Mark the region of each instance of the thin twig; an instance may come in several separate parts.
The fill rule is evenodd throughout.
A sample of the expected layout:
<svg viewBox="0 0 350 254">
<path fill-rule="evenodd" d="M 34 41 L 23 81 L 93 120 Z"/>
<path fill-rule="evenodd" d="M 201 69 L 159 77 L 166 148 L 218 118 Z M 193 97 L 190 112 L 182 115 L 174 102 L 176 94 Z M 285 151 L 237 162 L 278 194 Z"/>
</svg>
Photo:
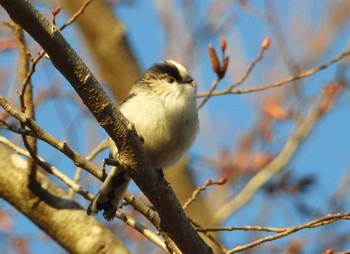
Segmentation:
<svg viewBox="0 0 350 254">
<path fill-rule="evenodd" d="M 209 232 L 205 231 L 198 231 L 197 228 L 202 228 L 200 224 L 193 220 L 194 219 L 189 218 L 190 222 L 196 227 L 196 231 L 200 232 L 204 234 L 217 246 L 221 249 L 224 253 L 228 251 L 223 244 L 222 244 L 212 236 Z"/>
<path fill-rule="evenodd" d="M 258 231 L 273 232 L 277 232 L 277 233 L 285 231 L 285 228 L 268 227 L 258 226 L 229 226 L 227 227 L 211 227 L 201 228 L 197 228 L 195 229 L 199 232 L 210 232 L 229 231 L 236 231 L 240 230 L 245 231 Z"/>
<path fill-rule="evenodd" d="M 125 197 L 125 200 L 138 211 L 151 221 L 152 224 L 160 231 L 160 219 L 158 215 L 151 209 L 141 201 L 131 194 L 127 193 Z M 29 135 L 30 134 L 35 135 L 40 139 L 48 143 L 54 147 L 61 147 L 63 142 L 56 139 L 42 129 L 38 129 L 38 125 L 37 127 L 35 122 L 30 124 L 35 127 L 35 131 L 30 131 Z M 28 120 L 22 113 L 14 108 L 11 104 L 7 103 L 7 100 L 0 95 L 0 105 L 7 111 L 11 111 L 10 115 L 14 116 L 17 119 L 24 122 Z M 81 159 L 82 155 L 75 155 L 71 158 L 76 165 L 82 164 L 83 165 L 90 165 L 82 168 L 94 168 L 94 170 L 99 171 L 99 169 L 92 163 L 84 158 L 85 161 L 78 163 Z M 22 132 L 27 132 L 27 130 L 23 130 L 21 129 L 15 128 L 13 132 L 22 134 Z M 1 120 L 0 124 L 4 124 L 10 131 L 15 127 L 11 127 L 6 123 Z M 103 176 L 95 176 L 101 180 L 103 180 Z M 97 149 L 96 149 L 89 155 L 93 156 Z M 52 137 L 53 141 L 49 141 Z M 22 155 L 28 155 L 27 153 Z"/>
<path fill-rule="evenodd" d="M 12 30 L 17 40 L 19 59 L 19 69 L 18 74 L 20 81 L 22 84 L 22 89 L 19 93 L 19 97 L 21 106 L 21 111 L 33 119 L 35 119 L 35 109 L 33 101 L 33 90 L 32 85 L 30 81 L 30 77 L 32 74 L 28 75 L 29 71 L 29 62 L 32 58 L 28 49 L 27 46 L 22 28 L 14 22 L 6 23 Z M 23 142 L 29 146 L 36 154 L 37 148 L 37 142 L 36 137 L 32 136 L 28 136 L 24 134 L 21 134 Z M 31 173 L 29 175 L 30 181 L 35 179 L 36 175 L 36 165 L 33 159 L 28 159 L 28 167 Z M 21 128 L 25 130 L 25 127 L 21 122 Z M 34 67 L 35 69 L 35 64 L 32 64 L 32 71 Z"/>
<path fill-rule="evenodd" d="M 82 196 L 86 199 L 91 201 L 93 198 L 93 194 L 84 189 L 76 183 L 66 175 L 62 173 L 58 169 L 47 162 L 41 157 L 34 154 L 34 158 L 37 164 L 41 166 L 45 171 L 51 174 L 60 180 L 76 193 Z M 133 228 L 142 234 L 148 239 L 167 252 L 168 252 L 167 248 L 163 240 L 160 239 L 157 234 L 150 230 L 145 227 L 131 217 L 126 215 L 122 215 L 122 213 L 118 211 L 116 217 L 123 221 L 129 226 Z M 19 147 L 9 140 L 2 136 L 0 136 L 0 142 L 12 149 L 17 153 L 24 156 L 28 158 L 33 158 L 32 151 L 28 151 Z"/>
<path fill-rule="evenodd" d="M 108 147 L 108 139 L 105 139 L 92 150 L 85 158 L 86 160 L 91 161 L 102 151 Z M 82 169 L 81 167 L 77 167 L 74 177 L 74 182 L 79 184 L 82 171 Z M 73 191 L 70 189 L 68 194 L 70 198 L 73 198 L 74 196 L 74 191 Z"/>
<path fill-rule="evenodd" d="M 163 250 L 168 253 L 170 253 L 166 245 L 162 239 L 154 232 L 152 230 L 148 229 L 140 223 L 138 222 L 133 218 L 123 213 L 118 210 L 116 214 L 116 217 L 123 221 L 124 223 L 133 228 L 143 235 L 149 240 L 155 244 Z"/>
<path fill-rule="evenodd" d="M 34 120 L 30 118 L 20 111 L 15 108 L 7 99 L 0 95 L 0 106 L 4 108 L 7 113 L 14 117 L 22 123 L 29 128 L 35 133 L 36 137 L 50 145 L 58 150 L 64 154 L 73 161 L 76 165 L 85 169 L 95 176 L 102 180 L 104 177 L 98 167 L 92 163 L 87 160 L 72 148 L 68 145 L 66 141 L 61 141 L 57 139 L 53 136 L 42 129 Z"/>
<path fill-rule="evenodd" d="M 143 202 L 132 194 L 128 193 L 126 193 L 124 197 L 124 200 L 128 202 L 133 208 L 141 214 L 153 224 L 153 225 L 159 232 L 165 240 L 165 241 L 168 246 L 176 252 L 176 245 L 173 241 L 161 228 L 161 222 L 160 218 L 156 212 Z"/>
<path fill-rule="evenodd" d="M 23 62 L 27 60 L 28 58 L 31 63 L 31 66 L 29 71 L 28 68 L 28 63 L 20 64 L 25 67 L 20 68 L 20 73 L 22 88 L 21 96 L 20 96 L 22 107 L 24 103 L 23 100 L 23 94 L 24 94 L 32 76 L 34 74 L 36 66 L 40 60 L 45 54 L 44 49 L 37 53 L 37 58 L 33 58 L 30 52 L 26 46 L 24 40 L 23 31 L 22 33 L 21 29 L 16 23 L 12 22 L 6 22 L 6 21 L 2 23 L 12 29 L 15 35 L 16 41 L 19 46 L 20 57 L 22 61 Z"/>
<path fill-rule="evenodd" d="M 260 62 L 263 58 L 265 52 L 269 46 L 269 37 L 268 37 L 263 41 L 263 45 L 260 49 L 260 50 L 257 56 L 251 63 L 248 67 L 246 71 L 240 79 L 239 81 L 231 85 L 228 89 L 231 91 L 235 88 L 239 86 L 244 83 L 246 79 L 247 79 L 254 68 L 258 62 Z M 264 46 L 264 44 L 266 41 L 267 39 L 268 41 L 267 46 Z"/>
<path fill-rule="evenodd" d="M 154 226 L 157 230 L 161 230 L 160 225 L 160 219 L 157 213 L 147 205 L 139 199 L 134 196 L 134 195 L 130 193 L 126 193 L 124 197 L 125 201 L 126 201 L 137 211 L 150 221 Z"/>
<path fill-rule="evenodd" d="M 77 184 L 66 175 L 62 173 L 62 172 L 52 165 L 47 162 L 41 157 L 32 152 L 30 146 L 28 151 L 19 147 L 13 143 L 9 140 L 2 136 L 0 136 L 0 142 L 6 145 L 15 151 L 15 152 L 28 158 L 33 158 L 37 164 L 41 166 L 43 169 L 57 178 L 67 185 L 68 187 L 72 189 L 77 193 L 81 195 L 85 198 L 89 200 L 92 200 L 93 196 L 93 194 L 84 189 Z"/>
<path fill-rule="evenodd" d="M 32 58 L 29 51 L 27 53 L 29 54 L 27 54 L 30 60 L 31 64 L 30 70 L 27 73 L 22 83 L 23 89 L 25 91 L 28 84 L 36 69 L 36 66 L 38 63 L 46 54 L 44 50 L 40 50 L 42 51 L 36 52 L 37 56 L 36 58 Z M 73 23 L 84 11 L 87 7 L 93 0 L 88 0 L 84 2 L 84 3 L 77 12 L 73 14 L 73 16 L 60 28 L 61 32 L 63 30 Z M 11 27 L 10 23 L 4 22 L 5 24 L 10 26 Z"/>
<path fill-rule="evenodd" d="M 197 187 L 195 191 L 194 190 L 191 196 L 185 203 L 183 206 L 183 210 L 185 210 L 191 203 L 195 201 L 197 197 L 200 193 L 201 192 L 206 190 L 207 188 L 208 187 L 214 185 L 221 185 L 225 183 L 226 183 L 226 179 L 222 178 L 215 182 L 214 182 L 211 180 L 207 180 L 204 185 Z"/>
<path fill-rule="evenodd" d="M 305 78 L 315 74 L 320 71 L 325 69 L 334 64 L 338 62 L 344 58 L 350 55 L 350 49 L 347 49 L 329 61 L 321 65 L 302 72 L 298 75 L 294 75 L 286 78 L 279 81 L 260 86 L 259 87 L 243 89 L 239 90 L 232 90 L 228 89 L 220 91 L 213 92 L 211 96 L 216 96 L 230 94 L 237 94 L 250 93 L 254 92 L 261 91 L 277 87 L 290 83 L 299 79 Z M 208 95 L 208 91 L 204 93 L 198 94 L 197 97 L 198 98 L 206 97 Z"/>
<path fill-rule="evenodd" d="M 313 228 L 318 227 L 332 223 L 339 220 L 350 220 L 350 213 L 346 213 L 342 214 L 339 213 L 335 214 L 330 214 L 325 216 L 325 217 L 308 222 L 304 224 L 287 228 L 286 228 L 281 232 L 274 235 L 268 236 L 257 240 L 245 245 L 235 247 L 227 252 L 226 253 L 226 254 L 230 254 L 239 252 L 259 245 L 265 242 L 272 241 L 286 236 L 306 228 Z"/>
<path fill-rule="evenodd" d="M 2 143 L 10 148 L 15 151 L 15 152 L 28 158 L 30 157 L 30 154 L 25 150 L 21 148 L 8 139 L 3 136 L 0 136 L 0 143 Z"/>
<path fill-rule="evenodd" d="M 222 78 L 217 77 L 216 78 L 213 82 L 209 91 L 206 95 L 205 97 L 197 107 L 197 110 L 200 110 L 209 99 L 210 99 L 218 85 L 221 79 Z"/>
<path fill-rule="evenodd" d="M 42 58 L 45 54 L 46 53 L 42 50 L 43 51 L 38 52 L 36 58 L 31 60 L 31 66 L 29 72 L 27 72 L 26 76 L 22 83 L 23 89 L 25 89 L 25 88 L 29 82 L 34 73 L 36 69 L 36 66 L 38 63 Z"/>
<path fill-rule="evenodd" d="M 74 22 L 85 10 L 92 1 L 93 3 L 93 0 L 86 0 L 77 12 L 75 12 L 71 18 L 62 26 L 61 26 L 60 30 L 62 31 L 63 30 Z"/>
<path fill-rule="evenodd" d="M 263 56 L 265 52 L 268 48 L 270 44 L 270 37 L 267 37 L 262 43 L 260 50 L 257 56 L 251 63 L 248 67 L 246 71 L 240 79 L 239 81 L 231 85 L 227 90 L 232 92 L 232 90 L 243 83 L 248 77 L 258 62 L 260 62 L 263 58 Z M 224 76 L 226 72 L 227 67 L 228 63 L 228 58 L 225 58 L 225 51 L 226 45 L 225 45 L 223 50 L 222 51 L 223 55 L 223 59 L 227 60 L 227 62 L 225 66 L 225 71 L 223 75 L 220 75 L 220 71 L 216 71 L 217 75 L 217 77 L 213 82 L 209 91 L 204 96 L 200 95 L 197 96 L 198 98 L 203 97 L 205 97 L 197 107 L 197 111 L 198 110 L 203 107 L 206 102 L 214 95 L 217 94 L 213 91 L 215 91 L 218 85 Z M 218 68 L 220 67 L 220 64 L 216 58 L 214 63 L 217 62 L 217 65 L 213 64 L 213 61 L 211 56 L 212 64 L 212 66 L 214 66 L 218 65 L 217 69 Z M 215 55 L 217 59 L 216 53 Z M 212 68 L 215 69 L 214 67 Z"/>
<path fill-rule="evenodd" d="M 46 171 L 55 176 L 67 185 L 73 191 L 83 196 L 88 200 L 92 200 L 93 196 L 92 194 L 88 193 L 79 186 L 76 182 L 72 180 L 67 176 L 63 174 L 57 169 L 53 166 L 47 163 L 43 158 L 37 156 L 37 163 L 46 170 Z M 141 201 L 128 192 L 125 196 L 125 200 L 136 210 L 145 216 L 157 229 L 157 230 L 161 231 L 160 224 L 160 219 L 158 215 L 151 209 Z M 12 149 L 19 154 L 31 158 L 31 154 L 27 151 L 17 146 L 13 143 L 4 137 L 0 136 L 0 142 L 6 145 Z M 107 146 L 107 140 L 105 140 L 97 146 L 87 157 L 87 161 L 88 160 L 92 159 L 99 151 Z M 32 134 L 34 133 L 30 131 L 16 128 L 15 131 L 21 133 L 25 133 L 29 132 Z M 12 127 L 7 129 L 12 129 Z M 163 236 L 165 234 L 163 231 Z"/>
<path fill-rule="evenodd" d="M 11 131 L 12 132 L 22 135 L 32 136 L 34 137 L 36 136 L 34 132 L 30 130 L 21 128 L 11 125 L 0 119 L 0 128 L 5 128 Z"/>
</svg>

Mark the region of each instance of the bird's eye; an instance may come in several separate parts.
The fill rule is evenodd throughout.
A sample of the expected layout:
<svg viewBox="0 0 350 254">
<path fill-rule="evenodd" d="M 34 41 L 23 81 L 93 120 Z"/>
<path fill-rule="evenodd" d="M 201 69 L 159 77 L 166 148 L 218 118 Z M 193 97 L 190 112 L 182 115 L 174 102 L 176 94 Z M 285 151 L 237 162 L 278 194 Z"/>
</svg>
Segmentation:
<svg viewBox="0 0 350 254">
<path fill-rule="evenodd" d="M 175 81 L 176 80 L 172 77 L 168 77 L 167 80 L 169 83 L 174 83 Z"/>
</svg>

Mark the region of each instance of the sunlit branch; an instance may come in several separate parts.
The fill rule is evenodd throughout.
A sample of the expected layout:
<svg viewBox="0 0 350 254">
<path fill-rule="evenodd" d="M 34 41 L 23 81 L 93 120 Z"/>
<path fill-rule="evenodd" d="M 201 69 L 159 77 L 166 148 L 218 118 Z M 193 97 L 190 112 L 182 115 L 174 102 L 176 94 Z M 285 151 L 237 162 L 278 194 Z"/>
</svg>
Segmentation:
<svg viewBox="0 0 350 254">
<path fill-rule="evenodd" d="M 0 119 L 0 128 L 8 129 L 8 130 L 17 134 L 23 135 L 34 136 L 35 136 L 35 133 L 33 131 L 26 129 L 21 128 L 11 125 Z"/>
<path fill-rule="evenodd" d="M 59 179 L 73 191 L 78 194 L 82 196 L 86 199 L 91 201 L 93 198 L 93 194 L 84 189 L 78 184 L 68 177 L 55 167 L 47 162 L 41 157 L 37 155 L 33 157 L 30 151 L 28 151 L 19 147 L 9 140 L 2 136 L 0 136 L 0 142 L 12 149 L 17 153 L 26 157 L 34 159 L 37 164 L 39 165 L 47 172 Z M 142 234 L 148 239 L 162 249 L 168 252 L 165 244 L 163 240 L 159 238 L 157 234 L 150 230 L 145 227 L 131 217 L 117 212 L 116 217 L 123 221 L 129 226 L 133 228 Z"/>
<path fill-rule="evenodd" d="M 85 10 L 88 6 L 89 4 L 93 2 L 93 0 L 86 0 L 83 4 L 79 9 L 80 10 L 77 10 L 69 20 L 62 26 L 60 28 L 61 31 L 65 29 L 65 28 L 73 23 Z"/>
<path fill-rule="evenodd" d="M 269 227 L 257 226 L 228 226 L 226 227 L 213 227 L 197 228 L 195 229 L 199 232 L 211 232 L 230 231 L 240 231 L 238 230 L 245 231 L 256 231 L 275 232 L 279 233 L 287 230 L 284 228 Z"/>
<path fill-rule="evenodd" d="M 207 180 L 204 185 L 197 187 L 196 190 L 194 190 L 190 198 L 184 203 L 183 207 L 184 211 L 191 203 L 195 201 L 197 197 L 200 193 L 201 192 L 205 191 L 209 186 L 216 185 L 221 185 L 225 183 L 226 183 L 226 179 L 223 178 L 219 180 L 214 182 L 211 180 Z"/>
<path fill-rule="evenodd" d="M 13 105 L 2 96 L 0 94 L 0 106 L 3 107 L 5 111 L 18 120 L 23 124 L 29 128 L 33 132 L 34 132 L 36 137 L 50 145 L 58 150 L 64 154 L 71 159 L 72 159 L 75 164 L 76 165 L 85 169 L 95 176 L 99 178 L 103 177 L 100 170 L 92 163 L 87 160 L 72 148 L 68 145 L 66 141 L 61 141 L 57 139 L 42 129 L 34 120 L 30 118 L 20 111 L 16 109 Z"/>
<path fill-rule="evenodd" d="M 322 218 L 311 221 L 304 224 L 292 227 L 286 228 L 281 228 L 283 231 L 274 235 L 265 237 L 257 240 L 245 245 L 235 247 L 227 252 L 226 253 L 226 254 L 230 254 L 239 252 L 259 245 L 266 242 L 275 240 L 286 236 L 301 230 L 309 228 L 313 228 L 322 226 L 341 220 L 350 220 L 350 213 L 348 213 L 342 214 L 339 213 L 335 214 L 330 214 Z"/>
<path fill-rule="evenodd" d="M 54 176 L 60 180 L 64 183 L 75 192 L 81 195 L 85 198 L 89 200 L 92 200 L 93 196 L 94 195 L 81 187 L 55 167 L 47 162 L 41 157 L 35 154 L 33 154 L 33 152 L 29 146 L 29 151 L 28 151 L 17 146 L 13 143 L 4 137 L 0 135 L 0 142 L 6 145 L 12 149 L 17 153 L 26 157 L 34 159 L 36 163 L 40 166 L 46 171 Z"/>
<path fill-rule="evenodd" d="M 236 90 L 232 90 L 229 88 L 225 90 L 213 92 L 212 95 L 213 96 L 225 95 L 230 94 L 238 94 L 249 93 L 266 90 L 284 85 L 300 79 L 308 77 L 313 75 L 320 71 L 321 71 L 338 62 L 344 58 L 350 55 L 350 49 L 347 49 L 329 61 L 321 65 L 302 72 L 300 74 L 291 76 L 276 82 L 266 84 L 258 87 Z M 207 92 L 205 93 L 201 93 L 197 95 L 198 98 L 205 97 L 209 94 Z"/>
<path fill-rule="evenodd" d="M 200 232 L 207 236 L 216 246 L 220 248 L 223 253 L 227 252 L 228 251 L 223 244 L 210 234 L 210 232 L 206 231 L 198 231 L 197 228 L 202 228 L 200 224 L 195 221 L 191 218 L 189 218 L 189 219 L 194 226 L 196 227 L 196 231 Z"/>
</svg>

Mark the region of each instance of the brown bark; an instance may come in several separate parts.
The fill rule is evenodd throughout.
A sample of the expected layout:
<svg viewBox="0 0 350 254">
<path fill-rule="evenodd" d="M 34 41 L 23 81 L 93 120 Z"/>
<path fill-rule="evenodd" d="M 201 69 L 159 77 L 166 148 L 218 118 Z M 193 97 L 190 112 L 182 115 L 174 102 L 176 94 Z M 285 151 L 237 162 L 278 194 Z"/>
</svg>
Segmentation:
<svg viewBox="0 0 350 254">
<path fill-rule="evenodd" d="M 20 211 L 70 253 L 129 253 L 122 243 L 104 226 L 97 221 L 94 217 L 87 216 L 85 210 L 78 204 L 70 199 L 67 194 L 43 174 L 39 172 L 37 174 L 37 183 L 28 187 L 29 172 L 26 161 L 3 146 L 0 146 L 0 196 Z"/>
</svg>

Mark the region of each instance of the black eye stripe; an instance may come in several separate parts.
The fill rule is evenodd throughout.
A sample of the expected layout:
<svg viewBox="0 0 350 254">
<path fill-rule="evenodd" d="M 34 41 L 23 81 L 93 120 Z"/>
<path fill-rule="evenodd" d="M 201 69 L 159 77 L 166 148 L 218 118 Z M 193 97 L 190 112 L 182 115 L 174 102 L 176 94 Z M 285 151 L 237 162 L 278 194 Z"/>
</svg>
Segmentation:
<svg viewBox="0 0 350 254">
<path fill-rule="evenodd" d="M 178 69 L 176 66 L 168 62 L 160 62 L 162 63 L 158 63 L 152 66 L 147 72 L 150 76 L 157 77 L 162 77 L 160 78 L 169 77 L 173 77 L 176 81 L 180 83 L 182 80 L 182 78 Z"/>
</svg>

